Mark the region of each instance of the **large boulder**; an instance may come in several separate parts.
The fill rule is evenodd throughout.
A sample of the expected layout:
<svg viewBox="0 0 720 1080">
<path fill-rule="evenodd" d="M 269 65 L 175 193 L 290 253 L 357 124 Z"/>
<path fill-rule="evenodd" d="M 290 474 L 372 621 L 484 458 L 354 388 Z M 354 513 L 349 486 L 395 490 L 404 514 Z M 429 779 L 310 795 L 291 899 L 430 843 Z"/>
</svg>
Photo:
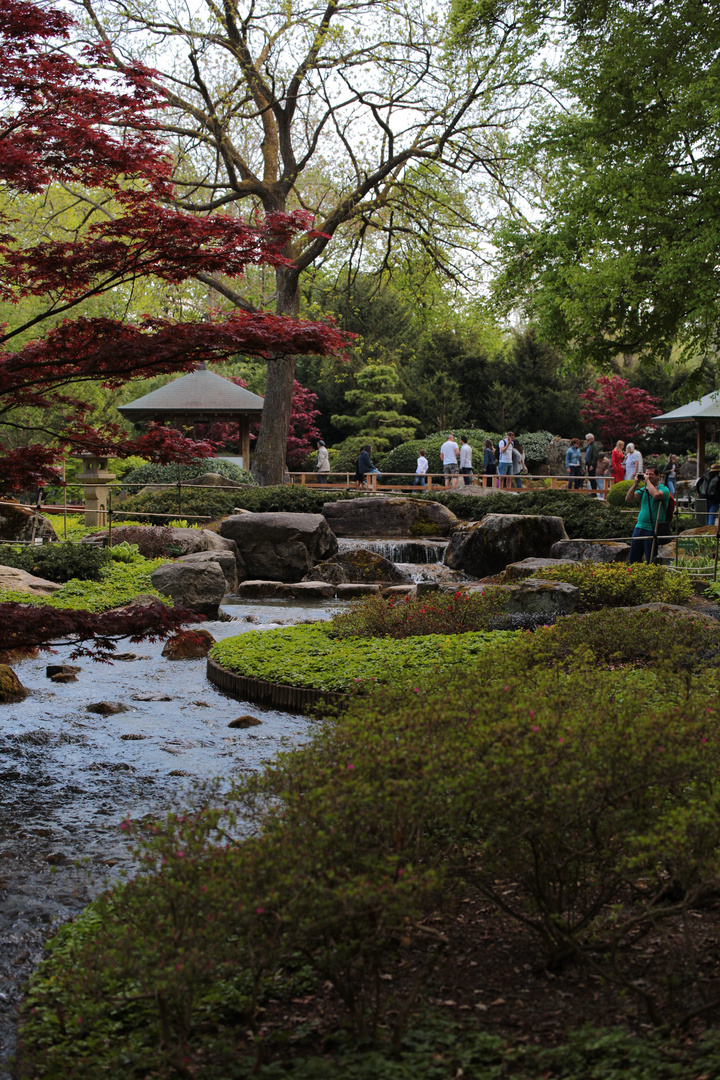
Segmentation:
<svg viewBox="0 0 720 1080">
<path fill-rule="evenodd" d="M 408 573 L 389 560 L 378 554 L 364 549 L 359 549 L 337 555 L 332 559 L 313 568 L 305 577 L 305 581 L 322 581 L 336 584 L 345 583 L 367 584 L 372 583 L 411 584 L 413 580 Z"/>
<path fill-rule="evenodd" d="M 212 618 L 217 618 L 219 605 L 227 591 L 226 578 L 220 565 L 216 562 L 198 562 L 178 560 L 158 567 L 151 575 L 152 586 L 162 595 L 171 597 L 174 605 L 189 609 Z"/>
<path fill-rule="evenodd" d="M 532 557 L 548 558 L 554 542 L 568 539 L 562 519 L 556 516 L 532 515 L 488 514 L 481 521 L 460 524 L 452 533 L 445 557 L 445 564 L 452 569 L 461 570 L 475 577 L 484 577 L 500 573 L 507 565 Z"/>
<path fill-rule="evenodd" d="M 13 669 L 9 666 L 5 664 L 0 664 L 0 703 L 15 703 L 20 701 L 27 697 L 28 693 L 27 689 L 23 686 Z"/>
<path fill-rule="evenodd" d="M 151 526 L 120 526 L 112 528 L 112 544 L 125 542 L 138 545 L 139 553 L 145 557 L 152 558 L 167 556 L 182 556 L 198 552 L 231 550 L 237 555 L 237 549 L 233 542 L 211 530 L 185 527 Z M 105 545 L 108 539 L 108 530 L 103 530 L 83 538 L 81 542 L 96 545 Z"/>
<path fill-rule="evenodd" d="M 41 538 L 45 542 L 53 542 L 58 540 L 54 527 L 48 518 L 38 514 L 32 509 L 11 501 L 0 501 L 0 541 L 15 542 L 31 542 L 35 539 Z"/>
<path fill-rule="evenodd" d="M 627 562 L 630 550 L 629 545 L 621 542 L 605 540 L 599 541 L 569 540 L 561 540 L 552 545 L 550 553 L 552 559 L 560 560 L 589 561 L 600 563 Z"/>
<path fill-rule="evenodd" d="M 400 538 L 429 535 L 446 536 L 457 523 L 456 517 L 444 504 L 405 497 L 375 497 L 344 500 L 323 504 L 323 514 L 336 536 L 344 537 L 365 537 Z"/>
<path fill-rule="evenodd" d="M 205 565 L 211 563 L 217 564 L 221 569 L 225 577 L 227 592 L 234 592 L 241 580 L 245 580 L 247 576 L 246 568 L 241 556 L 230 550 L 212 550 L 195 552 L 182 556 L 175 561 L 180 564 L 191 563 L 195 565 Z M 239 563 L 242 568 L 239 572 Z"/>
<path fill-rule="evenodd" d="M 40 578 L 18 568 L 0 565 L 0 590 L 9 590 L 38 595 L 48 595 L 59 590 L 62 586 L 57 583 Z"/>
<path fill-rule="evenodd" d="M 557 582 L 538 579 L 525 579 L 513 584 L 487 585 L 467 588 L 465 592 L 491 594 L 498 601 L 498 616 L 530 616 L 536 622 L 540 619 L 551 619 L 573 613 L 579 599 L 580 591 L 577 587 L 564 582 Z"/>
<path fill-rule="evenodd" d="M 337 540 L 323 515 L 317 514 L 271 512 L 233 515 L 222 521 L 221 536 L 236 543 L 247 569 L 249 578 L 281 581 L 292 583 L 301 581 L 316 563 L 335 555 L 338 549 Z"/>
<path fill-rule="evenodd" d="M 183 660 L 191 660 L 205 658 L 209 652 L 216 639 L 206 629 L 193 627 L 192 629 L 180 631 L 166 642 L 161 655 L 170 661 Z"/>
</svg>

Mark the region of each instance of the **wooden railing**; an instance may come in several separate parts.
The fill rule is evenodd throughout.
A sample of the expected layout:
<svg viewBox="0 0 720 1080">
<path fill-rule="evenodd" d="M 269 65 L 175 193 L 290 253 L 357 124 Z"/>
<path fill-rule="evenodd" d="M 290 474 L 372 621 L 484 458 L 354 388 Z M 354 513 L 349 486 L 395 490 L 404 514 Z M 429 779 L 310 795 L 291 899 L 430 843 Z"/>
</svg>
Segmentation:
<svg viewBox="0 0 720 1080">
<path fill-rule="evenodd" d="M 615 481 L 609 476 L 592 478 L 598 487 L 591 489 L 589 476 L 525 474 L 500 476 L 484 474 L 461 475 L 424 474 L 425 485 L 420 483 L 420 478 L 408 481 L 409 473 L 367 473 L 363 485 L 356 482 L 354 473 L 341 472 L 318 473 L 314 472 L 293 472 L 289 474 L 291 484 L 308 485 L 325 489 L 364 489 L 370 492 L 397 491 L 421 492 L 436 489 L 461 489 L 471 484 L 496 490 L 511 492 L 546 489 L 575 491 L 579 493 L 604 495 Z"/>
</svg>

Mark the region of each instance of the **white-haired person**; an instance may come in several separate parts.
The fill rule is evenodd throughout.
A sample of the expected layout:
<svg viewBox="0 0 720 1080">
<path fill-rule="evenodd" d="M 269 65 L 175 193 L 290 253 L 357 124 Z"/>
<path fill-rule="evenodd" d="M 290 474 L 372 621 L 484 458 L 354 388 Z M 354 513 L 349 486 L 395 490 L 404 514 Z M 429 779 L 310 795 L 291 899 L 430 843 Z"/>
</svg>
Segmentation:
<svg viewBox="0 0 720 1080">
<path fill-rule="evenodd" d="M 633 480 L 643 473 L 643 460 L 640 451 L 636 449 L 634 443 L 628 442 L 626 446 L 626 453 L 624 461 L 625 475 L 625 480 Z"/>
</svg>

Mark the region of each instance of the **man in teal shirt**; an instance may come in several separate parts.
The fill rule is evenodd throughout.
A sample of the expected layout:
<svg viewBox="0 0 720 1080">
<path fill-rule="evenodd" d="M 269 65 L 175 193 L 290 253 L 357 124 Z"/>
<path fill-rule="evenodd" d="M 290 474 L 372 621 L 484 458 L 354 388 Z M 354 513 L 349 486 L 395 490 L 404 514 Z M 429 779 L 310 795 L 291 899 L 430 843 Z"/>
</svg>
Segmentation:
<svg viewBox="0 0 720 1080">
<path fill-rule="evenodd" d="M 644 556 L 648 564 L 653 560 L 653 547 L 659 526 L 664 522 L 670 498 L 669 488 L 660 481 L 658 470 L 654 467 L 648 467 L 646 474 L 640 474 L 635 477 L 625 499 L 626 503 L 636 505 L 639 501 L 640 507 L 637 523 L 632 535 L 629 559 L 630 563 L 641 562 Z"/>
</svg>

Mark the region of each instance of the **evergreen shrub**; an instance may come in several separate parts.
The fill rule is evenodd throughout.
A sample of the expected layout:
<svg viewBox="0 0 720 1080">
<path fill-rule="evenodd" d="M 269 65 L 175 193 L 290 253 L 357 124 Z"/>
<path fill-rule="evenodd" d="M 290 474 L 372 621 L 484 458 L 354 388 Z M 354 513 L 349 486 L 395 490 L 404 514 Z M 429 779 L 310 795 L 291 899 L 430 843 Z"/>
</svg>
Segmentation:
<svg viewBox="0 0 720 1080">
<path fill-rule="evenodd" d="M 203 458 L 189 464 L 178 465 L 174 464 L 161 465 L 150 463 L 144 464 L 126 473 L 122 479 L 123 489 L 134 493 L 140 490 L 134 485 L 165 484 L 177 484 L 179 474 L 182 481 L 189 481 L 196 477 L 208 473 L 217 473 L 232 481 L 245 484 L 255 484 L 250 472 L 230 461 L 214 458 Z"/>
<path fill-rule="evenodd" d="M 668 571 L 664 566 L 637 563 L 630 565 L 616 563 L 604 564 L 586 562 L 578 566 L 557 567 L 535 572 L 532 577 L 553 581 L 561 581 L 577 586 L 581 591 L 577 611 L 593 611 L 605 607 L 634 606 L 651 602 L 662 602 L 670 604 L 684 604 L 693 593 L 691 578 L 687 575 Z"/>
<path fill-rule="evenodd" d="M 605 539 L 630 536 L 636 521 L 636 512 L 623 513 L 609 506 L 604 500 L 592 499 L 585 495 L 550 489 L 523 492 L 517 495 L 500 491 L 486 496 L 466 496 L 452 490 L 434 491 L 420 497 L 444 503 L 459 519 L 479 521 L 488 513 L 512 514 L 534 514 L 560 516 L 563 520 L 567 534 L 572 539 Z"/>
<path fill-rule="evenodd" d="M 627 493 L 631 487 L 633 482 L 630 480 L 624 480 L 617 483 L 613 484 L 606 494 L 606 499 L 610 506 L 616 508 L 621 508 L 626 506 L 625 499 Z"/>
<path fill-rule="evenodd" d="M 29 573 L 53 582 L 64 583 L 72 579 L 97 581 L 101 579 L 103 570 L 109 564 L 110 556 L 105 549 L 67 542 L 59 542 L 40 546 L 20 545 L 0 545 L 0 564 L 19 568 Z"/>
<path fill-rule="evenodd" d="M 432 474 L 443 474 L 443 466 L 440 454 L 440 446 L 446 441 L 448 432 L 431 433 L 425 439 L 416 439 L 400 444 L 382 458 L 382 472 L 406 474 L 405 481 L 412 482 L 420 449 L 425 449 L 429 464 L 428 471 Z M 495 445 L 501 436 L 478 429 L 456 428 L 452 432 L 459 445 L 461 436 L 466 436 L 473 449 L 473 463 L 476 470 L 481 471 L 484 440 L 490 437 Z"/>
<path fill-rule="evenodd" d="M 213 488 L 197 489 L 183 489 L 180 503 L 182 517 L 189 522 L 201 517 L 217 520 L 231 515 L 236 507 L 254 512 L 280 512 L 321 513 L 324 503 L 357 496 L 358 492 L 318 490 L 309 485 L 294 484 L 240 489 L 233 493 L 223 492 Z M 121 508 L 114 516 L 115 520 L 122 521 L 125 516 L 130 517 L 139 513 L 157 515 L 157 519 L 149 518 L 151 522 L 161 524 L 168 520 L 160 515 L 178 516 L 178 491 L 169 490 L 161 492 L 153 492 L 129 497 L 122 502 Z"/>
</svg>

